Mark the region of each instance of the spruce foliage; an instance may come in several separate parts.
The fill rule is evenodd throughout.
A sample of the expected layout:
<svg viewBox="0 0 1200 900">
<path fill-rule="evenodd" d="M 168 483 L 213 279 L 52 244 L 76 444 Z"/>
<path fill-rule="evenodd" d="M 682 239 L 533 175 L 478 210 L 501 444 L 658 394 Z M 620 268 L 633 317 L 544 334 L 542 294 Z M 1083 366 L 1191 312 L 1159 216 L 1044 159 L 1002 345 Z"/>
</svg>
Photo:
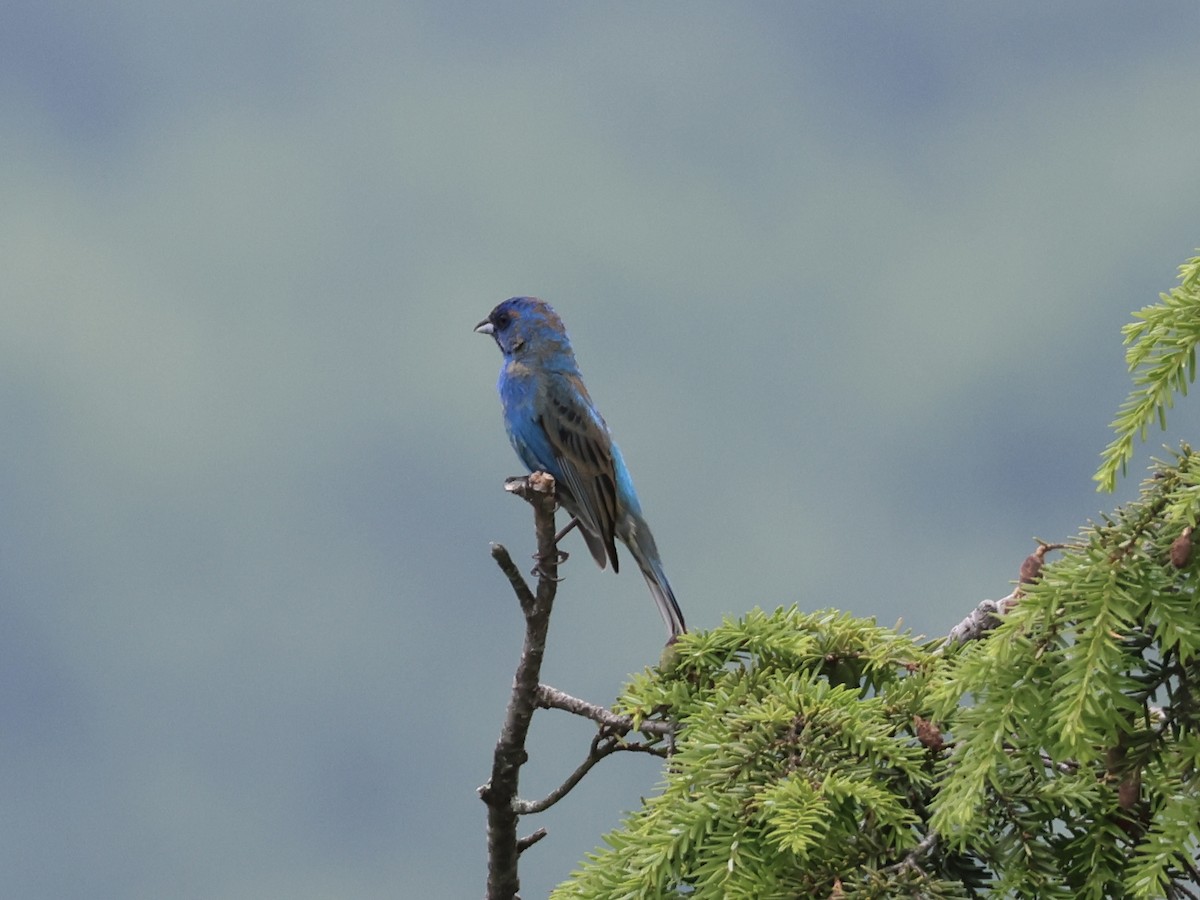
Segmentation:
<svg viewBox="0 0 1200 900">
<path fill-rule="evenodd" d="M 1087 527 L 1007 603 L 995 629 L 977 641 L 920 643 L 909 635 L 840 612 L 754 611 L 707 633 L 689 634 L 676 644 L 671 662 L 634 678 L 615 705 L 621 714 L 676 723 L 661 792 L 643 802 L 553 898 L 748 898 L 955 897 L 1112 898 L 1200 897 L 1200 652 L 1199 561 L 1192 548 L 1200 516 L 1200 456 L 1185 445 L 1154 469 L 1134 501 Z M 1200 342 L 1200 256 L 1183 267 L 1182 283 L 1125 330 L 1134 388 L 1114 424 L 1116 435 L 1095 478 L 1110 488 L 1151 421 L 1160 419 L 1195 375 L 1195 345 Z"/>
<path fill-rule="evenodd" d="M 1127 463 L 1133 454 L 1135 437 L 1145 441 L 1149 426 L 1156 420 L 1165 431 L 1167 410 L 1173 406 L 1176 395 L 1185 395 L 1196 374 L 1196 347 L 1200 340 L 1200 257 L 1194 257 L 1180 267 L 1180 283 L 1168 293 L 1161 294 L 1159 303 L 1134 312 L 1135 321 L 1125 326 L 1123 332 L 1127 347 L 1126 362 L 1133 379 L 1133 388 L 1112 425 L 1116 436 L 1102 454 L 1102 463 L 1094 477 L 1100 490 L 1113 491 L 1118 474 L 1125 474 Z"/>
<path fill-rule="evenodd" d="M 1136 501 L 1088 529 L 1023 595 L 988 639 L 963 646 L 929 694 L 938 718 L 952 722 L 955 751 L 947 761 L 945 779 L 932 805 L 931 825 L 949 846 L 979 857 L 996 876 L 992 888 L 1002 896 L 1096 898 L 1186 896 L 1176 889 L 1197 880 L 1193 861 L 1200 836 L 1200 799 L 1196 750 L 1200 736 L 1200 616 L 1197 609 L 1197 567 L 1190 554 L 1192 527 L 1200 513 L 1200 457 L 1185 446 L 1172 463 L 1159 465 Z"/>
<path fill-rule="evenodd" d="M 929 673 L 938 665 L 932 653 L 890 629 L 837 612 L 802 613 L 794 608 L 769 614 L 758 611 L 682 642 L 668 671 L 635 677 L 617 704 L 618 710 L 640 718 L 668 711 L 680 726 L 664 789 L 607 839 L 608 849 L 597 854 L 572 883 L 560 887 L 554 897 L 623 898 L 666 897 L 685 886 L 692 897 L 752 898 L 828 896 L 837 884 L 844 897 L 889 897 L 898 886 L 931 897 L 962 897 L 965 872 L 947 864 L 933 875 L 902 863 L 924 837 L 925 805 L 933 793 L 940 757 L 917 738 L 916 722 L 925 720 Z M 954 878 L 942 878 L 942 869 L 953 870 Z"/>
</svg>

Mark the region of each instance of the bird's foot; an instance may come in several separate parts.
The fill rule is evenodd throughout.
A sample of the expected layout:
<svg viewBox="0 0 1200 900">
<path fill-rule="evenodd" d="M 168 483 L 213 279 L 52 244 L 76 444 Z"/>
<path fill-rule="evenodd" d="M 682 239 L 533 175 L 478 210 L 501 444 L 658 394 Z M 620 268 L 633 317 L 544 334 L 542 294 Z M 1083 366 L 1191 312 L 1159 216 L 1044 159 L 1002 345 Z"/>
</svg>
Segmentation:
<svg viewBox="0 0 1200 900">
<path fill-rule="evenodd" d="M 537 578 L 550 577 L 543 567 L 546 561 L 542 555 L 535 553 L 533 557 L 535 564 L 530 573 L 531 576 Z M 556 567 L 564 563 L 568 559 L 570 554 L 568 552 L 556 549 L 554 553 L 554 561 L 553 565 Z M 564 580 L 560 575 L 552 578 L 553 581 L 560 582 Z"/>
</svg>

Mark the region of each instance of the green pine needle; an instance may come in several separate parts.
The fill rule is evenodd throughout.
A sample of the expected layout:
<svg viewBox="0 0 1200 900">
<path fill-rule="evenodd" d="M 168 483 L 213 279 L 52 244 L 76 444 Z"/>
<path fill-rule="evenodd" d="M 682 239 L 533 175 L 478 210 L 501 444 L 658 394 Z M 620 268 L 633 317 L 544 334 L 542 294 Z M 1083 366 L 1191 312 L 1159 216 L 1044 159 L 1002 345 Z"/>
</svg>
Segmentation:
<svg viewBox="0 0 1200 900">
<path fill-rule="evenodd" d="M 1196 347 L 1200 340 L 1200 257 L 1194 257 L 1180 268 L 1180 284 L 1168 293 L 1160 295 L 1160 303 L 1142 309 L 1134 314 L 1137 320 L 1123 328 L 1127 365 L 1133 379 L 1133 389 L 1121 406 L 1112 426 L 1116 436 L 1103 453 L 1101 465 L 1093 477 L 1101 491 L 1113 491 L 1119 473 L 1123 476 L 1134 451 L 1135 438 L 1144 442 L 1150 425 L 1156 421 L 1164 431 L 1167 425 L 1167 410 L 1173 406 L 1175 395 L 1185 396 L 1196 375 Z"/>
</svg>

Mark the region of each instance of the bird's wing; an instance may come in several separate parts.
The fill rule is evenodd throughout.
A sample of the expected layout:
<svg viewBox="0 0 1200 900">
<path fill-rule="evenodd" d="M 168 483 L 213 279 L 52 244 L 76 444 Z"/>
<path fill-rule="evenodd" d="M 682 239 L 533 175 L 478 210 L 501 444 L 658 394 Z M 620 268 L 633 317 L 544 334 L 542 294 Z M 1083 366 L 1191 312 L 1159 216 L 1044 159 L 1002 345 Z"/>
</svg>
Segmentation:
<svg viewBox="0 0 1200 900">
<path fill-rule="evenodd" d="M 570 374 L 552 379 L 545 393 L 541 421 L 573 503 L 567 509 L 578 518 L 598 563 L 603 567 L 605 551 L 616 572 L 618 565 L 614 538 L 617 518 L 617 492 L 615 467 L 610 436 L 607 427 L 592 405 L 586 389 L 578 375 Z"/>
</svg>

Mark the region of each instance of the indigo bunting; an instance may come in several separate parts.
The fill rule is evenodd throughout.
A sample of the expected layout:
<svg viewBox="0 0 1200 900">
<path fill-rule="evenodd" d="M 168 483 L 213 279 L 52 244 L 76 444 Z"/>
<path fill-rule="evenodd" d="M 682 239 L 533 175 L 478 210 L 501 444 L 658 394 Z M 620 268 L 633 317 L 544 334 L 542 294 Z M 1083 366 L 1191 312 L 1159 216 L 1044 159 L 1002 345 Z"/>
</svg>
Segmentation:
<svg viewBox="0 0 1200 900">
<path fill-rule="evenodd" d="M 602 568 L 610 561 L 614 572 L 619 571 L 615 538 L 625 544 L 640 568 L 669 632 L 669 643 L 685 631 L 684 620 L 662 566 L 653 536 L 647 525 L 626 464 L 605 423 L 588 394 L 561 319 L 549 304 L 533 297 L 514 297 L 499 304 L 474 330 L 493 336 L 504 357 L 498 383 L 506 429 L 513 448 L 530 471 L 544 471 L 555 477 L 559 502 L 577 521 L 595 561 Z"/>
</svg>

